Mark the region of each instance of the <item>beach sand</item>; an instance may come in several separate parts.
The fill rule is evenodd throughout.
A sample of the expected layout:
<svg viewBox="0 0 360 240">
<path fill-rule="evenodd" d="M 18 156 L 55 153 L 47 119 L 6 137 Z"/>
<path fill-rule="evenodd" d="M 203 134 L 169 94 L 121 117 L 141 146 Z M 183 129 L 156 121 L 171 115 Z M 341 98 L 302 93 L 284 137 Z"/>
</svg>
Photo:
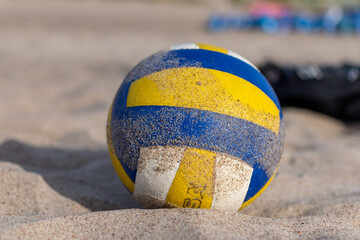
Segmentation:
<svg viewBox="0 0 360 240">
<path fill-rule="evenodd" d="M 119 85 L 127 72 L 146 56 L 169 46 L 185 42 L 204 42 L 234 50 L 256 64 L 270 59 L 280 63 L 300 63 L 309 62 L 337 64 L 346 61 L 360 64 L 360 51 L 359 38 L 348 36 L 329 37 L 320 35 L 269 36 L 256 32 L 231 32 L 212 34 L 206 31 L 205 22 L 208 14 L 215 10 L 215 6 L 187 5 L 172 5 L 156 3 L 139 3 L 108 1 L 102 2 L 43 1 L 1 1 L 0 9 L 0 239 L 187 239 L 360 239 L 360 126 L 350 125 L 320 114 L 306 110 L 291 108 L 284 109 L 286 132 L 285 148 L 278 173 L 266 191 L 252 204 L 241 212 L 226 212 L 210 210 L 176 209 L 147 210 L 142 208 L 126 190 L 116 175 L 107 150 L 105 130 L 107 111 Z"/>
</svg>

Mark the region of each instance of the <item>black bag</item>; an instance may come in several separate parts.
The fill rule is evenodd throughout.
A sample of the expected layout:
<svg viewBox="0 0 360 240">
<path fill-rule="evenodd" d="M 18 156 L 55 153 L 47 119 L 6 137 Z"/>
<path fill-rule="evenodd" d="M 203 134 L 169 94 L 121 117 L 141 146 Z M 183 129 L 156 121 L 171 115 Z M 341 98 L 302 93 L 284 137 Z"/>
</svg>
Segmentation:
<svg viewBox="0 0 360 240">
<path fill-rule="evenodd" d="M 282 106 L 291 106 L 308 108 L 343 120 L 360 120 L 360 67 L 355 65 L 345 64 L 339 67 L 329 66 L 306 65 L 286 66 L 282 67 L 270 62 L 260 67 L 260 70 L 273 87 L 277 95 Z"/>
</svg>

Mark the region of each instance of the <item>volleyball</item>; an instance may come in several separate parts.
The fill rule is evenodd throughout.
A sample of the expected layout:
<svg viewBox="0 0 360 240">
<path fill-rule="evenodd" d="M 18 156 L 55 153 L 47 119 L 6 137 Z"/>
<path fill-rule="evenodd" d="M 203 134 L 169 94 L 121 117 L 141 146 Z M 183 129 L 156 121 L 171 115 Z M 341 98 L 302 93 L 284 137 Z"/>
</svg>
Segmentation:
<svg viewBox="0 0 360 240">
<path fill-rule="evenodd" d="M 189 43 L 171 47 L 149 56 L 132 69 L 125 78 L 116 94 L 108 114 L 107 131 L 108 146 L 113 165 L 119 177 L 126 187 L 140 203 L 149 208 L 177 207 L 186 208 L 201 208 L 236 211 L 245 208 L 260 195 L 275 176 L 283 149 L 284 141 L 284 128 L 281 108 L 277 97 L 270 84 L 254 65 L 233 51 L 210 45 Z"/>
</svg>

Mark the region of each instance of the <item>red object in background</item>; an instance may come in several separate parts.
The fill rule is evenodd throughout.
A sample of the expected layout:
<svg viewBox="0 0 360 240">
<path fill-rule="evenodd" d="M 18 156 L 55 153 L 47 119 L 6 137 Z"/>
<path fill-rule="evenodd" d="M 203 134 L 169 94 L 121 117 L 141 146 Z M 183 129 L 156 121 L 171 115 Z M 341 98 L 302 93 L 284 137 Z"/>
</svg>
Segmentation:
<svg viewBox="0 0 360 240">
<path fill-rule="evenodd" d="M 284 17 L 289 15 L 289 11 L 285 5 L 280 3 L 270 2 L 255 2 L 257 3 L 252 3 L 250 6 L 250 12 L 252 16 L 257 17 L 261 17 L 266 16 L 270 17 L 279 18 Z"/>
</svg>

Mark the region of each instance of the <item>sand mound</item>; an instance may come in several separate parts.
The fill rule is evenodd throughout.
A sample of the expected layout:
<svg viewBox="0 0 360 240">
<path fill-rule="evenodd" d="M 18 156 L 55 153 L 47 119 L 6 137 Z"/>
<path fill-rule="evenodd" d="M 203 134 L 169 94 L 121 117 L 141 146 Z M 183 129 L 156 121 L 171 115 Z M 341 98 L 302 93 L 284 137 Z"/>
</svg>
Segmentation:
<svg viewBox="0 0 360 240">
<path fill-rule="evenodd" d="M 15 238 L 28 239 L 78 238 L 85 239 L 101 236 L 105 239 L 124 237 L 137 238 L 146 238 L 157 236 L 166 239 L 173 237 L 206 238 L 217 239 L 222 237 L 231 238 L 274 238 L 278 239 L 299 238 L 357 238 L 360 233 L 360 176 L 358 172 L 360 165 L 360 135 L 348 133 L 348 129 L 341 123 L 327 117 L 307 111 L 291 109 L 285 112 L 287 135 L 285 151 L 279 171 L 271 185 L 260 198 L 242 212 L 235 213 L 205 210 L 162 209 L 156 210 L 138 209 L 138 205 L 117 179 L 111 165 L 106 149 L 97 151 L 36 147 L 15 141 L 6 141 L 0 145 L 1 197 L 0 237 L 11 239 Z M 104 211 L 109 209 L 134 208 L 126 210 Z"/>
<path fill-rule="evenodd" d="M 284 218 L 269 218 L 249 216 L 237 213 L 221 212 L 210 210 L 178 210 L 174 209 L 150 210 L 135 210 L 119 210 L 108 212 L 98 212 L 86 214 L 60 217 L 44 220 L 27 219 L 26 223 L 9 225 L 7 230 L 1 231 L 2 235 L 10 239 L 18 237 L 22 239 L 69 239 L 73 238 L 80 239 L 116 239 L 120 238 L 141 239 L 174 239 L 252 239 L 256 238 L 279 239 L 299 238 L 304 239 L 347 239 L 351 238 L 356 239 L 359 235 L 358 223 L 353 219 L 359 211 L 346 214 L 338 218 L 334 215 L 301 217 L 288 219 Z M 359 203 L 356 208 L 359 209 Z"/>
</svg>

